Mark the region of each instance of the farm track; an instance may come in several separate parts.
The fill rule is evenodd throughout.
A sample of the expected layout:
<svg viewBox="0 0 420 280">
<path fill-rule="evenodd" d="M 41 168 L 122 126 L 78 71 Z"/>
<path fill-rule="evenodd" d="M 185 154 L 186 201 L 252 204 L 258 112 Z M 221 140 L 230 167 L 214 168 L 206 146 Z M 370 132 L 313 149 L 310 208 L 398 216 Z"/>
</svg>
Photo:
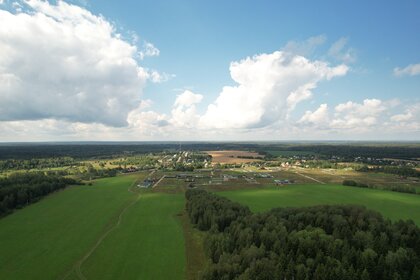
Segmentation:
<svg viewBox="0 0 420 280">
<path fill-rule="evenodd" d="M 296 174 L 297 174 L 301 176 L 309 179 L 319 183 L 322 184 L 326 184 L 326 183 L 312 177 L 296 172 Z"/>
<path fill-rule="evenodd" d="M 167 175 L 163 175 L 152 187 L 152 189 L 159 185 L 159 184 L 166 176 Z"/>
<path fill-rule="evenodd" d="M 112 231 L 119 227 L 121 223 L 124 213 L 132 206 L 138 202 L 141 196 L 133 189 L 139 181 L 135 180 L 128 189 L 128 192 L 135 194 L 138 196 L 130 203 L 123 208 L 120 212 L 117 220 L 115 224 L 101 235 L 97 240 L 94 246 L 83 256 L 76 262 L 74 266 L 62 279 L 63 280 L 70 276 L 72 272 L 75 272 L 78 279 L 87 280 L 86 276 L 82 272 L 81 268 L 83 264 L 93 253 Z M 155 171 L 156 170 L 153 170 L 148 176 L 154 175 Z"/>
</svg>

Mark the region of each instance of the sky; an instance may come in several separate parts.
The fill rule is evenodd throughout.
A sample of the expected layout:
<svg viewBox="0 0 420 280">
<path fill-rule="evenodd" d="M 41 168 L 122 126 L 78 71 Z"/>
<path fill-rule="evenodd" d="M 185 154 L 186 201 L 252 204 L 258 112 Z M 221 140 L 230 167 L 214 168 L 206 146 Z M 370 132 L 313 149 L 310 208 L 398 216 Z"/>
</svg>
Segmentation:
<svg viewBox="0 0 420 280">
<path fill-rule="evenodd" d="M 420 1 L 308 1 L 194 0 L 114 1 L 92 0 L 54 1 L 29 0 L 25 1 L 0 0 L 0 141 L 203 141 L 343 140 L 420 141 Z"/>
</svg>

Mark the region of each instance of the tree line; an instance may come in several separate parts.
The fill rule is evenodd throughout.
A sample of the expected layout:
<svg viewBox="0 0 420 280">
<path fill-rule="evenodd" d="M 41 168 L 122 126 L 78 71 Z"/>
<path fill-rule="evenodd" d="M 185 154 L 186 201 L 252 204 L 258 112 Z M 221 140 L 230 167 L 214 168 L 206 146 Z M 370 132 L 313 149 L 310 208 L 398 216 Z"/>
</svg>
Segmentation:
<svg viewBox="0 0 420 280">
<path fill-rule="evenodd" d="M 304 144 L 300 145 L 282 144 L 267 144 L 256 147 L 257 150 L 263 153 L 268 150 L 279 151 L 289 151 L 308 152 L 317 154 L 319 158 L 324 158 L 328 159 L 332 157 L 337 156 L 346 160 L 351 160 L 356 157 L 369 158 L 379 158 L 412 159 L 420 158 L 420 147 L 417 145 L 402 144 L 398 145 L 378 145 L 334 144 Z"/>
<path fill-rule="evenodd" d="M 57 157 L 52 158 L 42 158 L 20 159 L 14 159 L 0 160 L 0 171 L 13 170 L 24 170 L 37 169 L 52 168 L 68 166 L 80 165 L 79 162 L 70 157 Z"/>
<path fill-rule="evenodd" d="M 400 185 L 386 186 L 382 186 L 380 187 L 370 184 L 363 183 L 352 180 L 346 179 L 347 180 L 343 180 L 342 185 L 347 186 L 363 188 L 379 189 L 392 191 L 397 192 L 415 194 L 417 194 L 417 191 L 415 187 L 411 186 Z"/>
<path fill-rule="evenodd" d="M 37 201 L 50 193 L 63 188 L 69 185 L 81 184 L 80 182 L 73 179 L 55 175 L 49 175 L 39 172 L 30 172 L 26 173 L 15 173 L 4 178 L 0 178 L 0 216 L 6 215 L 15 209 L 20 208 Z"/>
<path fill-rule="evenodd" d="M 405 177 L 420 177 L 420 171 L 419 171 L 414 168 L 409 167 L 405 166 L 377 166 L 369 167 L 365 165 L 356 170 L 356 171 L 363 172 L 380 172 L 389 174 L 393 174 Z"/>
<path fill-rule="evenodd" d="M 198 229 L 207 231 L 204 248 L 211 262 L 200 277 L 204 279 L 339 279 L 420 279 L 420 229 L 411 221 L 401 221 L 394 223 L 385 219 L 378 213 L 359 206 L 319 206 L 299 208 L 278 208 L 261 214 L 252 214 L 248 208 L 203 190 L 192 189 L 186 192 L 187 203 L 186 207 L 191 221 Z"/>
</svg>

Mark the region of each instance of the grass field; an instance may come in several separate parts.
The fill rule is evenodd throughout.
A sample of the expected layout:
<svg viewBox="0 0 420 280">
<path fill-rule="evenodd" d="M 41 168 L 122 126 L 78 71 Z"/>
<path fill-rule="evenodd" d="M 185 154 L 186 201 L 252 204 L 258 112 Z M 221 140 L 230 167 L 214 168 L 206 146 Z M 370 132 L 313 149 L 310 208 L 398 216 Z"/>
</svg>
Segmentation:
<svg viewBox="0 0 420 280">
<path fill-rule="evenodd" d="M 323 204 L 355 204 L 364 205 L 369 208 L 378 211 L 387 217 L 393 220 L 406 219 L 411 219 L 418 225 L 420 225 L 420 195 L 407 194 L 378 190 L 349 187 L 338 185 L 328 185 L 309 184 L 305 185 L 291 185 L 284 187 L 274 187 L 246 190 L 227 191 L 217 192 L 222 195 L 232 200 L 249 206 L 252 211 L 259 212 L 269 210 L 275 207 L 299 207 Z"/>
<path fill-rule="evenodd" d="M 184 279 L 185 271 L 185 247 L 181 222 L 176 213 L 182 213 L 184 206 L 184 194 L 143 193 L 138 201 L 125 215 L 119 227 L 110 234 L 86 262 L 82 267 L 83 274 L 89 279 Z"/>
<path fill-rule="evenodd" d="M 139 194 L 127 191 L 133 183 L 146 177 L 147 173 L 129 175 L 97 180 L 93 186 L 74 186 L 53 194 L 38 202 L 1 219 L 0 224 L 0 279 L 85 279 L 115 279 L 116 275 L 124 275 L 123 279 L 156 279 L 170 275 L 172 279 L 183 279 L 185 263 L 185 255 L 181 223 L 173 214 L 183 209 L 183 195 L 149 194 L 141 194 L 138 201 Z M 78 264 L 83 275 L 77 274 Z M 95 247 L 101 237 L 103 237 L 102 243 Z M 82 258 L 91 252 L 88 258 Z M 121 223 L 116 227 L 119 219 Z"/>
</svg>

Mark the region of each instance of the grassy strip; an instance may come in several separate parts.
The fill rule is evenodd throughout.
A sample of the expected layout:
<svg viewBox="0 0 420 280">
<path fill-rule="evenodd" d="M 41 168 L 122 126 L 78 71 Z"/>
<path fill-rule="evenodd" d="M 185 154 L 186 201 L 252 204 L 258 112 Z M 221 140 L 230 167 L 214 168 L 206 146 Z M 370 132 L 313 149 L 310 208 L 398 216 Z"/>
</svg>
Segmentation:
<svg viewBox="0 0 420 280">
<path fill-rule="evenodd" d="M 267 211 L 275 207 L 300 207 L 325 204 L 355 204 L 364 205 L 369 208 L 378 211 L 388 218 L 395 221 L 401 219 L 411 219 L 418 225 L 420 225 L 420 196 L 373 189 L 355 188 L 351 188 L 340 185 L 334 185 L 309 184 L 305 185 L 292 185 L 284 187 L 270 187 L 257 189 L 220 192 L 218 194 L 225 196 L 232 200 L 249 206 L 252 211 L 257 212 Z"/>
<path fill-rule="evenodd" d="M 64 277 L 72 267 L 76 260 L 83 256 L 96 241 L 99 236 L 109 227 L 110 221 L 114 220 L 115 214 L 134 196 L 126 190 L 139 175 L 135 174 L 129 176 L 121 176 L 97 180 L 93 186 L 77 186 L 52 194 L 41 201 L 16 212 L 0 220 L 0 279 L 58 279 Z"/>
<path fill-rule="evenodd" d="M 179 217 L 183 227 L 184 233 L 186 257 L 186 280 L 193 280 L 198 279 L 204 269 L 206 265 L 207 259 L 205 255 L 203 245 L 205 233 L 200 231 L 193 227 L 189 220 L 188 214 L 184 210 Z"/>
</svg>

